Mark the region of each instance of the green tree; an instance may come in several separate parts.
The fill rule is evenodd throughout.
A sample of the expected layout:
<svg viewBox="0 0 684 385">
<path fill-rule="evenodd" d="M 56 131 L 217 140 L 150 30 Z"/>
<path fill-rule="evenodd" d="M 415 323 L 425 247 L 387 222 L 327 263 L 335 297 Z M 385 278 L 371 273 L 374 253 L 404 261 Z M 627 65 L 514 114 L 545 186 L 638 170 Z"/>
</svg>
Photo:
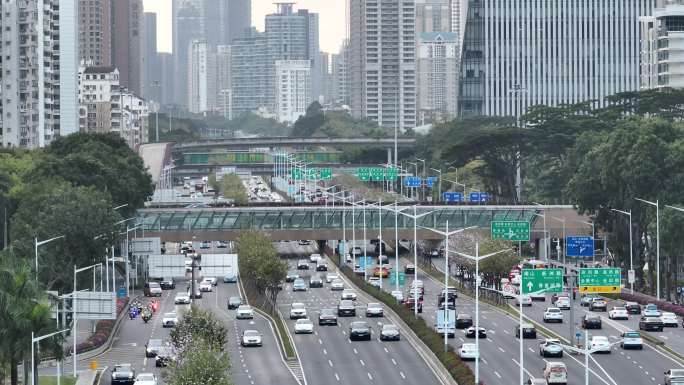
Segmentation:
<svg viewBox="0 0 684 385">
<path fill-rule="evenodd" d="M 229 354 L 213 348 L 204 340 L 198 340 L 188 344 L 183 354 L 173 363 L 167 368 L 162 371 L 162 376 L 167 384 L 172 385 L 187 385 L 191 384 L 214 385 L 232 385 L 233 383 L 229 375 L 230 363 Z"/>
<path fill-rule="evenodd" d="M 270 310 L 274 310 L 279 292 L 279 286 L 284 279 L 287 273 L 287 264 L 279 259 L 275 248 L 267 237 L 259 232 L 251 231 L 241 233 L 237 241 L 239 259 L 238 261 L 243 283 L 247 292 L 253 294 L 255 300 L 259 301 L 259 305 L 266 306 Z"/>
<path fill-rule="evenodd" d="M 16 385 L 19 379 L 18 366 L 20 362 L 24 362 L 24 369 L 31 365 L 25 365 L 30 359 L 31 331 L 40 336 L 54 331 L 54 322 L 50 320 L 50 310 L 45 298 L 45 293 L 35 280 L 31 268 L 23 261 L 14 257 L 10 252 L 3 252 L 0 256 L 0 341 L 0 360 L 10 366 L 10 385 Z M 55 351 L 60 358 L 62 354 L 59 342 L 62 337 L 56 337 L 45 341 L 45 347 Z M 25 370 L 24 383 L 28 383 L 26 377 L 27 370 Z"/>
<path fill-rule="evenodd" d="M 213 180 L 209 179 L 209 185 L 213 187 L 218 186 L 219 191 L 225 198 L 233 200 L 236 204 L 243 205 L 248 203 L 248 197 L 241 179 L 235 174 L 225 174 L 220 181 L 216 181 L 215 175 Z"/>
<path fill-rule="evenodd" d="M 114 243 L 115 237 L 112 233 L 115 223 L 121 220 L 121 216 L 114 209 L 109 194 L 99 191 L 92 187 L 74 187 L 66 183 L 52 183 L 33 185 L 26 189 L 28 193 L 22 201 L 12 218 L 11 232 L 13 235 L 12 246 L 16 254 L 33 261 L 34 249 L 34 238 L 43 239 L 64 235 L 65 238 L 42 246 L 39 253 L 39 281 L 45 284 L 48 290 L 71 291 L 73 283 L 73 265 L 86 266 L 100 261 L 106 246 Z"/>
<path fill-rule="evenodd" d="M 291 136 L 298 137 L 305 137 L 303 138 L 311 137 L 316 131 L 322 127 L 325 121 L 325 117 L 320 104 L 316 100 L 307 107 L 305 115 L 298 118 L 292 129 Z"/>
<path fill-rule="evenodd" d="M 481 261 L 479 267 L 485 281 L 499 285 L 502 278 L 507 277 L 512 268 L 519 263 L 519 260 L 511 242 L 502 240 L 494 240 L 490 239 L 481 243 L 479 247 L 479 255 L 485 255 L 503 250 L 510 249 L 510 251 L 504 252 L 487 258 Z"/>
<path fill-rule="evenodd" d="M 192 306 L 182 317 L 176 327 L 172 330 L 170 335 L 171 343 L 180 354 L 181 358 L 185 357 L 187 352 L 191 351 L 190 347 L 199 342 L 204 342 L 209 350 L 222 351 L 227 341 L 227 331 L 223 323 L 210 311 L 201 309 L 196 306 Z"/>
<path fill-rule="evenodd" d="M 115 206 L 129 204 L 121 211 L 126 215 L 132 215 L 137 208 L 141 207 L 153 192 L 152 179 L 139 155 L 128 147 L 125 141 L 115 134 L 83 134 L 79 133 L 55 139 L 45 150 L 44 154 L 38 158 L 35 166 L 27 176 L 29 180 L 42 182 L 52 179 L 62 179 L 76 186 L 91 186 L 101 191 L 105 191 L 109 193 Z"/>
</svg>

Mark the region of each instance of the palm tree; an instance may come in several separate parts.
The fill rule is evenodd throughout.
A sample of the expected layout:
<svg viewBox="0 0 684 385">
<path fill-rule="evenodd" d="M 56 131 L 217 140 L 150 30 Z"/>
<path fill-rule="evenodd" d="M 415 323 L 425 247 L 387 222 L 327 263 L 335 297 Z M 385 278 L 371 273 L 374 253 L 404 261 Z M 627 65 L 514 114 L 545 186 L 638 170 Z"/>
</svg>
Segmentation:
<svg viewBox="0 0 684 385">
<path fill-rule="evenodd" d="M 54 331 L 54 324 L 50 319 L 50 309 L 45 299 L 45 293 L 37 283 L 31 270 L 24 261 L 16 259 L 9 252 L 4 252 L 0 257 L 0 342 L 0 360 L 10 366 L 10 375 L 11 385 L 17 385 L 19 373 L 18 366 L 20 362 L 24 362 L 24 378 L 28 371 L 26 360 L 30 359 L 31 333 L 42 334 Z M 61 346 L 56 341 L 51 341 L 53 347 Z"/>
</svg>

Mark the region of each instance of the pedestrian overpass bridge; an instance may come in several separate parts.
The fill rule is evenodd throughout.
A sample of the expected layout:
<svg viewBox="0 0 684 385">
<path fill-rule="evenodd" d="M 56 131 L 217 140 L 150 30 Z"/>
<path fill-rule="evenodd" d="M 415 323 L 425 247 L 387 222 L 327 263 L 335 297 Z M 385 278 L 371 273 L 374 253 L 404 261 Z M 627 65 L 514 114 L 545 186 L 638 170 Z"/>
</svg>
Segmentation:
<svg viewBox="0 0 684 385">
<path fill-rule="evenodd" d="M 290 206 L 260 206 L 213 208 L 146 208 L 138 211 L 137 224 L 143 228 L 146 236 L 160 237 L 163 241 L 176 242 L 187 240 L 235 240 L 241 232 L 248 230 L 263 231 L 274 240 L 295 240 L 302 239 L 317 240 L 340 239 L 345 228 L 347 239 L 352 239 L 352 227 L 357 239 L 363 239 L 364 210 L 357 206 Z M 547 210 L 577 214 L 573 206 L 550 206 L 440 205 L 420 205 L 415 207 L 417 215 L 426 214 L 417 220 L 419 239 L 440 239 L 444 237 L 423 228 L 427 227 L 445 230 L 447 222 L 450 230 L 466 227 L 476 226 L 488 229 L 492 220 L 528 221 L 533 227 L 537 217 L 535 213 Z M 381 211 L 377 206 L 365 208 L 365 218 L 367 238 L 377 238 L 381 222 L 383 238 L 391 239 L 395 237 L 394 225 L 395 221 L 394 205 L 385 205 Z M 396 220 L 400 239 L 413 239 L 414 219 L 400 214 Z M 413 215 L 414 207 L 398 205 L 400 211 Z"/>
</svg>

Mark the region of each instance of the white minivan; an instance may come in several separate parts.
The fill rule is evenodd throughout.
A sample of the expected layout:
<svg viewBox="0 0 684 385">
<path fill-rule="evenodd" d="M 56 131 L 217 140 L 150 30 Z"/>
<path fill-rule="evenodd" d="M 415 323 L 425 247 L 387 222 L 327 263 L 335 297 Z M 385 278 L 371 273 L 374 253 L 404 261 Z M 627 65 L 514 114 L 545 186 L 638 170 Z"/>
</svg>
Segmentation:
<svg viewBox="0 0 684 385">
<path fill-rule="evenodd" d="M 561 362 L 547 362 L 544 371 L 544 378 L 547 382 L 547 384 L 567 384 L 567 368 L 565 364 Z"/>
</svg>

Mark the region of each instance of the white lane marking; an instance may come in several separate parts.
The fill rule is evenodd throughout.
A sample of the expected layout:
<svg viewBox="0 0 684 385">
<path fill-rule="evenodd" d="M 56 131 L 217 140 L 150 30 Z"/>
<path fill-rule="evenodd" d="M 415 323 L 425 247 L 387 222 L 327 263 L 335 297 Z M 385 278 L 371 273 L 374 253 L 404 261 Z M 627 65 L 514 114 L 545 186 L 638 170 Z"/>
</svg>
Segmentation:
<svg viewBox="0 0 684 385">
<path fill-rule="evenodd" d="M 358 354 L 358 352 L 356 348 L 353 348 L 353 352 L 356 354 Z"/>
<path fill-rule="evenodd" d="M 361 359 L 359 360 L 362 366 L 365 366 L 365 364 L 363 360 Z"/>
<path fill-rule="evenodd" d="M 328 350 L 324 349 L 323 350 L 324 355 L 327 355 L 327 351 Z"/>
<path fill-rule="evenodd" d="M 532 379 L 535 379 L 535 375 L 534 377 L 527 369 L 523 367 L 524 372 Z M 512 360 L 516 365 L 520 366 L 519 362 L 516 359 L 512 358 Z"/>
<path fill-rule="evenodd" d="M 336 372 L 334 375 L 337 381 L 340 381 L 340 378 L 338 374 Z"/>
<path fill-rule="evenodd" d="M 384 347 L 384 351 L 387 353 L 389 353 L 389 349 L 388 351 L 387 347 Z"/>
<path fill-rule="evenodd" d="M 481 360 L 484 364 L 488 365 L 487 359 L 486 361 L 484 358 L 481 358 Z"/>
<path fill-rule="evenodd" d="M 400 371 L 399 373 L 402 378 L 402 379 L 406 379 L 406 378 L 403 372 Z"/>
<path fill-rule="evenodd" d="M 503 348 L 499 347 L 497 348 L 503 353 L 505 353 L 505 350 Z"/>
<path fill-rule="evenodd" d="M 333 367 L 333 364 L 331 360 L 328 360 L 329 366 L 332 367 Z"/>
<path fill-rule="evenodd" d="M 494 371 L 494 373 L 500 380 L 502 378 L 500 374 L 496 371 Z"/>
<path fill-rule="evenodd" d="M 395 365 L 396 367 L 397 363 L 393 357 L 391 360 L 394 365 Z"/>
<path fill-rule="evenodd" d="M 373 378 L 370 372 L 367 373 L 369 380 L 371 380 L 372 382 Z"/>
</svg>

